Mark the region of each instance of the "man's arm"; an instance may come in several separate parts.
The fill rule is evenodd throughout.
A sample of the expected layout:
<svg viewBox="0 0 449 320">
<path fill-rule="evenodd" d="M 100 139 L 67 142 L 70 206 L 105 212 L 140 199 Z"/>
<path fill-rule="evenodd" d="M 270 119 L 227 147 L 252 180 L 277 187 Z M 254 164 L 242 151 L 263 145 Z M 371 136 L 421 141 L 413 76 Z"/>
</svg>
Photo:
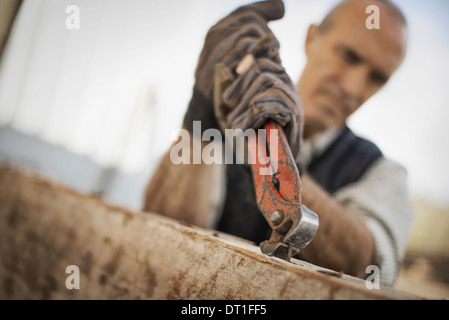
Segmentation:
<svg viewBox="0 0 449 320">
<path fill-rule="evenodd" d="M 188 150 L 187 153 L 182 152 L 183 159 L 186 164 L 174 164 L 171 160 L 171 147 L 164 155 L 145 189 L 143 210 L 149 212 L 153 212 L 197 226 L 204 228 L 212 228 L 221 209 L 224 198 L 225 186 L 225 169 L 224 165 L 216 164 L 207 164 L 203 162 L 200 164 L 193 164 L 193 154 L 197 151 L 193 149 L 194 139 L 201 145 L 201 154 L 206 146 L 213 142 L 201 141 L 192 134 L 189 134 L 189 139 L 176 142 L 176 144 L 184 150 Z"/>
<path fill-rule="evenodd" d="M 303 257 L 311 262 L 350 274 L 366 277 L 365 270 L 366 266 L 372 264 L 377 265 L 380 269 L 381 283 L 390 286 L 394 284 L 408 241 L 409 234 L 413 220 L 413 209 L 410 202 L 407 186 L 407 171 L 399 164 L 384 157 L 375 162 L 359 180 L 342 188 L 331 196 L 306 175 L 302 176 L 302 197 L 304 204 L 319 215 L 320 223 L 316 237 L 307 248 L 302 251 Z"/>
<path fill-rule="evenodd" d="M 366 277 L 365 271 L 367 266 L 373 264 L 374 250 L 374 240 L 370 232 L 359 217 L 334 199 L 309 176 L 304 174 L 301 181 L 302 187 L 302 203 L 319 215 L 320 225 L 314 239 L 305 249 L 301 250 L 301 256 L 312 263 L 348 274 L 360 277 Z"/>
</svg>

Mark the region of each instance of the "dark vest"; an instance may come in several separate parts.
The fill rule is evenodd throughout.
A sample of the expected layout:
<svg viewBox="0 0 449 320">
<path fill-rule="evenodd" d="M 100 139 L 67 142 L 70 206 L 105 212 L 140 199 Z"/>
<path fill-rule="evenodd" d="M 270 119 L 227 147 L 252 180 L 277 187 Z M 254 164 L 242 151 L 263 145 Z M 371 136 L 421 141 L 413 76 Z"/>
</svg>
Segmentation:
<svg viewBox="0 0 449 320">
<path fill-rule="evenodd" d="M 358 180 L 376 160 L 382 157 L 382 153 L 376 145 L 369 141 L 354 135 L 350 129 L 346 127 L 323 154 L 312 160 L 307 169 L 308 174 L 322 187 L 332 195 L 339 189 Z M 257 244 L 269 238 L 271 230 L 257 206 L 252 176 L 249 166 L 233 164 L 227 166 L 227 193 L 222 216 L 218 222 L 217 230 L 235 235 L 254 242 Z"/>
</svg>

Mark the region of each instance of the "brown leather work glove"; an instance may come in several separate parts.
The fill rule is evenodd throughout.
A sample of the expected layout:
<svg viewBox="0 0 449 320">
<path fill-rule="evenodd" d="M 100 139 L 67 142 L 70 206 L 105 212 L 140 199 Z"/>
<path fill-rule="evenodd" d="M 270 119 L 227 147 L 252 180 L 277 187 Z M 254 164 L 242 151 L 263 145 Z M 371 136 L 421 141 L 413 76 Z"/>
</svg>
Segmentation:
<svg viewBox="0 0 449 320">
<path fill-rule="evenodd" d="M 223 63 L 218 64 L 215 69 L 215 76 L 214 80 L 215 88 L 214 96 L 215 116 L 222 130 L 229 128 L 235 129 L 262 128 L 268 119 L 272 119 L 279 123 L 283 128 L 289 143 L 293 155 L 298 158 L 301 133 L 302 129 L 302 110 L 298 93 L 281 64 L 274 59 L 273 52 L 278 52 L 278 43 L 274 36 L 268 35 L 258 41 L 254 47 L 252 52 L 248 53 L 237 67 L 237 76 L 234 76 L 230 69 Z"/>
<path fill-rule="evenodd" d="M 284 14 L 284 7 L 281 0 L 260 2 L 239 8 L 213 26 L 208 32 L 195 74 L 196 81 L 192 98 L 184 120 L 184 127 L 192 131 L 193 121 L 201 121 L 202 131 L 211 128 L 256 129 L 263 126 L 267 118 L 272 118 L 285 127 L 285 131 L 295 156 L 299 148 L 299 140 L 301 128 L 300 104 L 297 92 L 281 65 L 278 43 L 268 26 L 267 22 L 282 18 Z M 247 54 L 252 54 L 255 60 L 253 66 L 244 75 L 239 75 L 235 69 Z"/>
</svg>

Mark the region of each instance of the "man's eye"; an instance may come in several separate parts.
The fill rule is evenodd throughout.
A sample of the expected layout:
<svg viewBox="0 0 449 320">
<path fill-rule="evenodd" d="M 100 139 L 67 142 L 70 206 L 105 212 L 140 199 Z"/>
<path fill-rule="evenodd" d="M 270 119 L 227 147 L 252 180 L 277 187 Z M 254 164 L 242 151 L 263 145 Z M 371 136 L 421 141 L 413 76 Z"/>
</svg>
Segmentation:
<svg viewBox="0 0 449 320">
<path fill-rule="evenodd" d="M 378 73 L 374 72 L 375 73 L 372 73 L 370 77 L 373 82 L 374 83 L 378 86 L 382 86 L 388 81 L 388 77 Z"/>
<path fill-rule="evenodd" d="M 352 64 L 356 64 L 360 62 L 361 62 L 361 60 L 359 56 L 354 52 L 350 50 L 343 50 L 343 52 L 341 54 L 342 58 L 348 63 Z"/>
</svg>

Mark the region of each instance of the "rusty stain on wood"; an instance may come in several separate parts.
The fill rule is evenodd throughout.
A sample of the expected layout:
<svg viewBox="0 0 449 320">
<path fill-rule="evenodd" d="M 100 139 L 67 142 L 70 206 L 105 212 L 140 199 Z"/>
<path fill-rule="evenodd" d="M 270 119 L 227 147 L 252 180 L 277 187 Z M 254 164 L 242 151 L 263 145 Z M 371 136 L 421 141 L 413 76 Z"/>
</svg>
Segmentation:
<svg viewBox="0 0 449 320">
<path fill-rule="evenodd" d="M 390 288 L 367 290 L 364 281 L 293 259 L 292 263 L 262 255 L 258 247 L 241 239 L 213 231 L 186 226 L 179 222 L 151 213 L 135 212 L 109 204 L 96 197 L 81 194 L 31 174 L 0 165 L 0 299 L 247 299 L 412 299 L 417 298 Z M 68 265 L 77 265 L 80 269 L 80 290 L 67 290 L 65 283 L 67 276 L 65 270 Z"/>
</svg>

